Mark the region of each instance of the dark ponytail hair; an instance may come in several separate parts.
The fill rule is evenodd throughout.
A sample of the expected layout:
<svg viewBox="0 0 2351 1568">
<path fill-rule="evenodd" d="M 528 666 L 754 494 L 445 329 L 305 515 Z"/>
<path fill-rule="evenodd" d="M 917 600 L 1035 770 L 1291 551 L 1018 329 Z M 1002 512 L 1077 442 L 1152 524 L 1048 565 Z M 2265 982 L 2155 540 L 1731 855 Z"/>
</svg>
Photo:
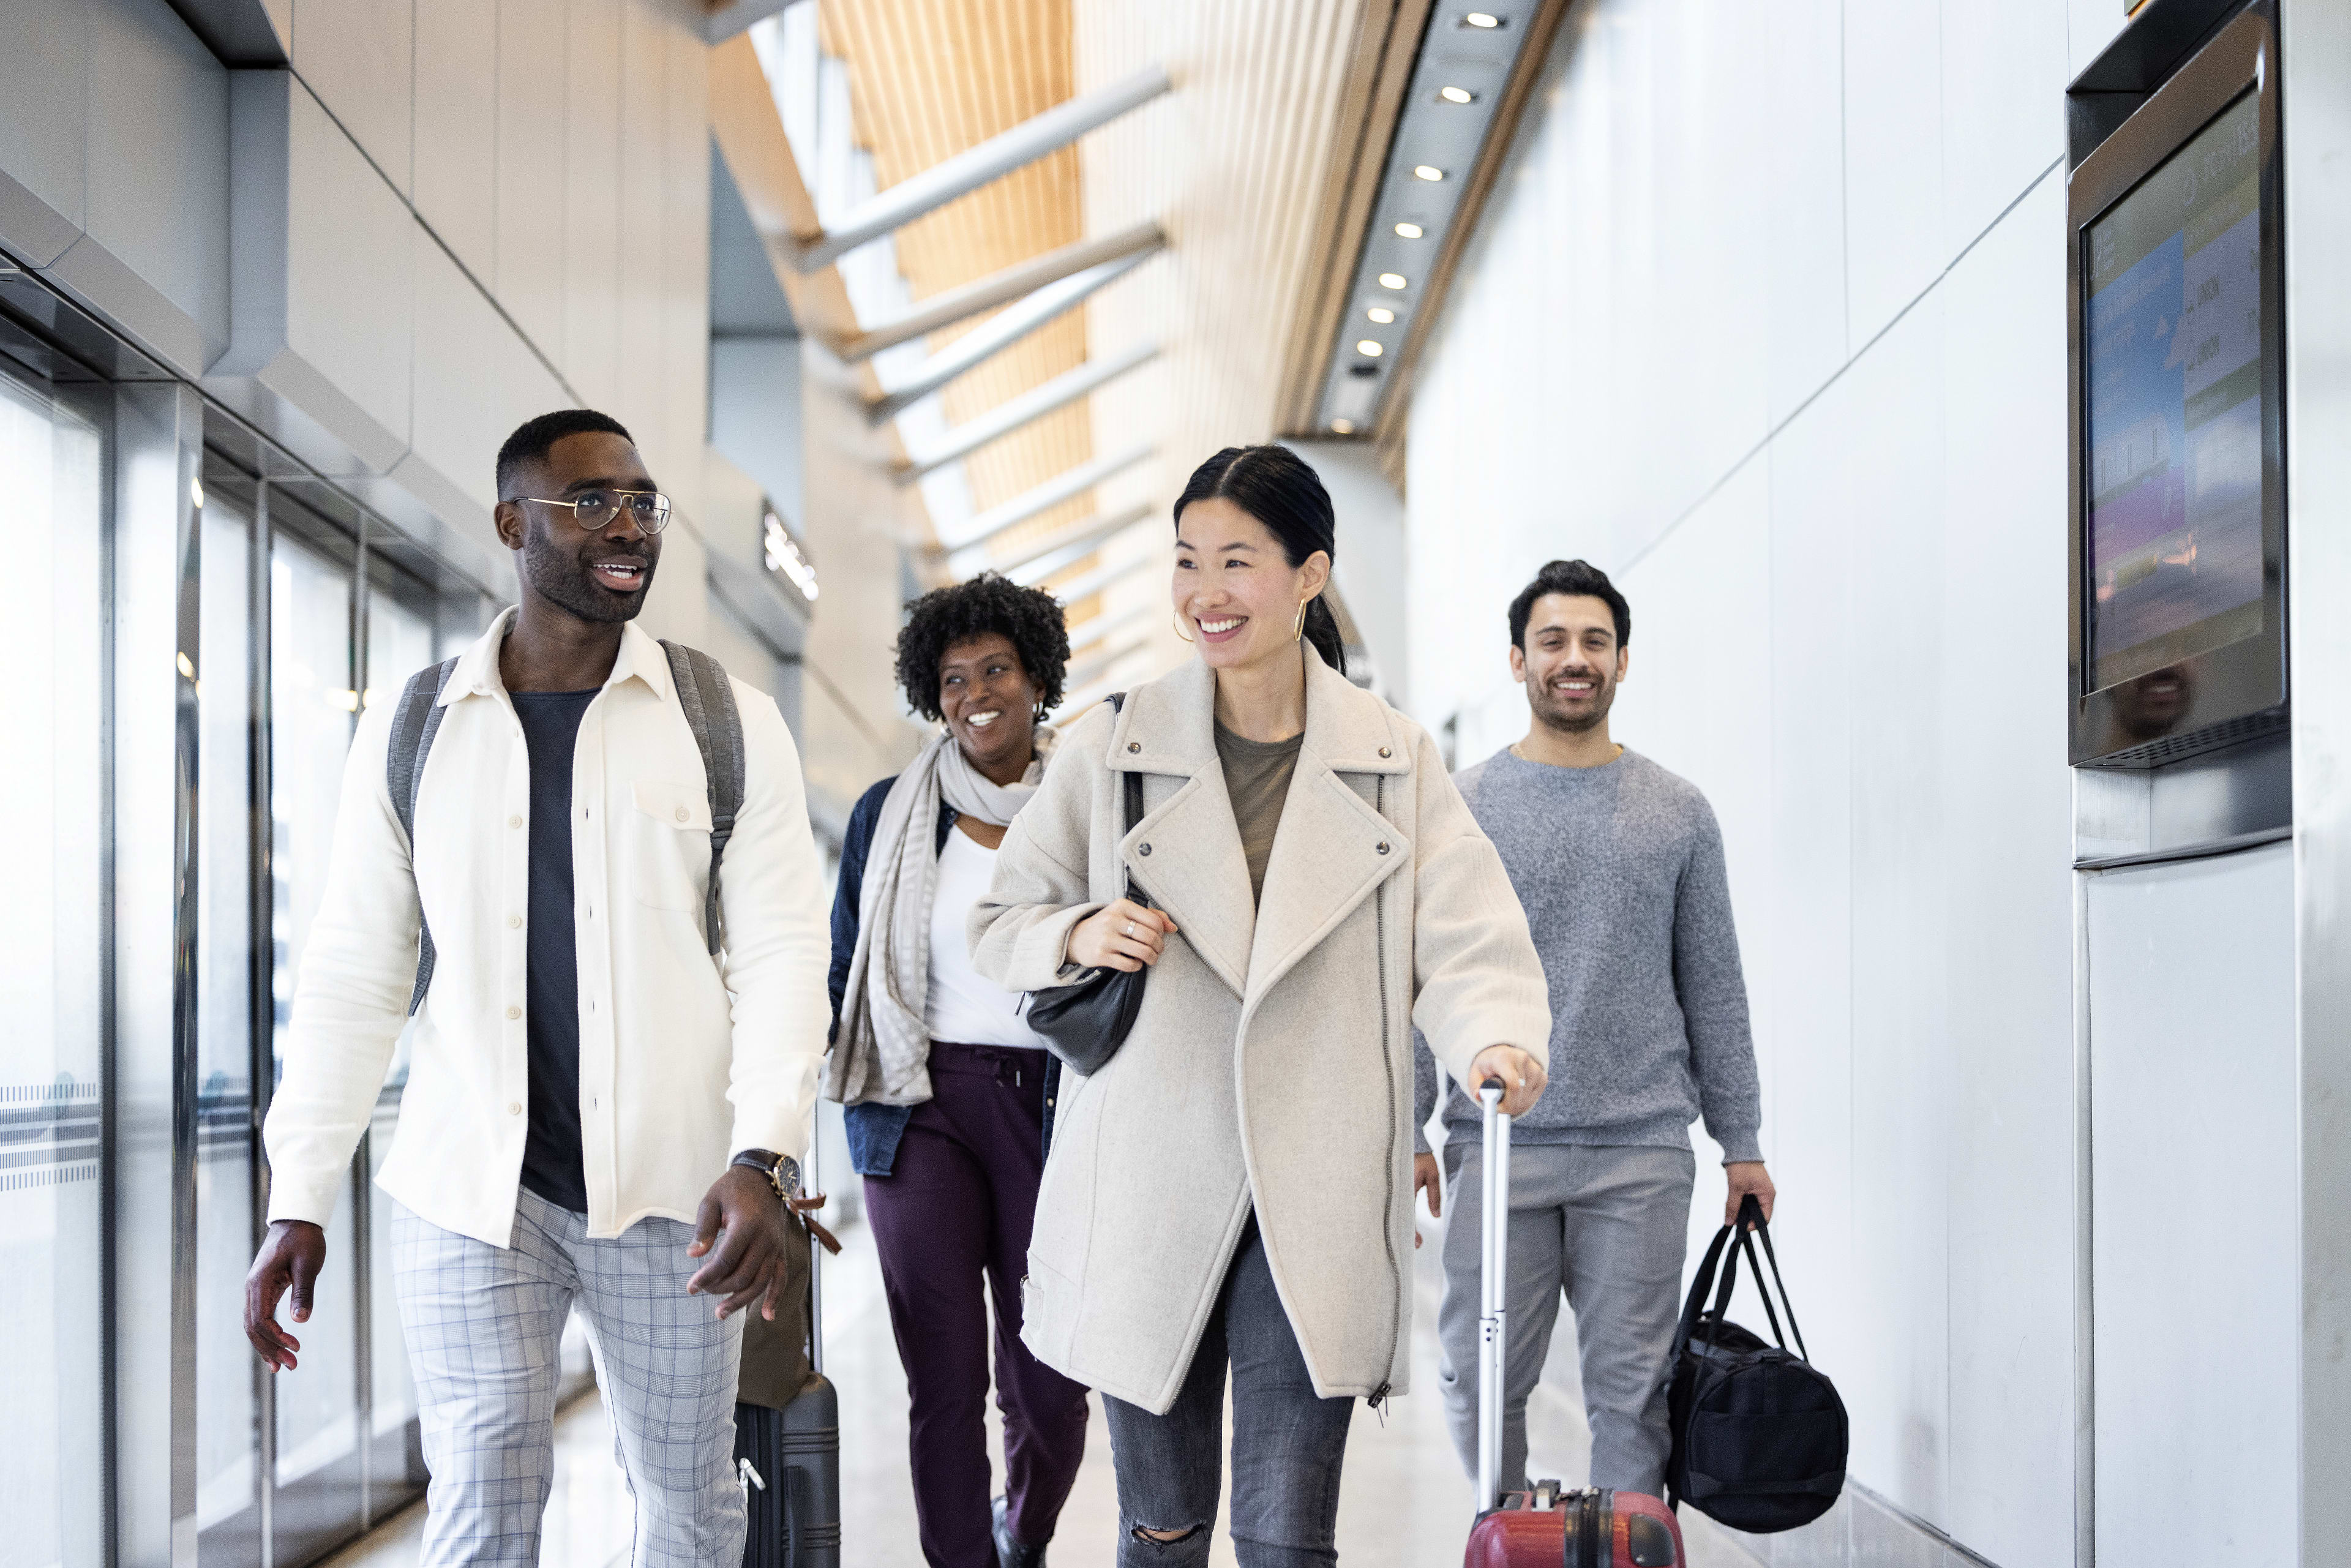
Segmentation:
<svg viewBox="0 0 2351 1568">
<path fill-rule="evenodd" d="M 1294 570 L 1318 550 L 1335 559 L 1335 513 L 1326 488 L 1312 467 L 1290 448 L 1269 444 L 1224 448 L 1196 468 L 1172 508 L 1177 525 L 1186 508 L 1193 503 L 1212 498 L 1225 498 L 1268 528 L 1278 538 L 1288 564 Z M 1302 634 L 1333 670 L 1345 674 L 1345 655 L 1338 624 L 1323 596 L 1319 593 L 1305 608 Z"/>
</svg>

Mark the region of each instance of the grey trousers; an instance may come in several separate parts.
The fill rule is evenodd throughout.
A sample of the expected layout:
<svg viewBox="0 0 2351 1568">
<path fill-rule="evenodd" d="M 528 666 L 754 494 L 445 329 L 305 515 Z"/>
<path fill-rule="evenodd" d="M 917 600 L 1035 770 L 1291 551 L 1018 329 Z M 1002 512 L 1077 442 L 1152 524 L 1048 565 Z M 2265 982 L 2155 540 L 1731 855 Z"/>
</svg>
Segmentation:
<svg viewBox="0 0 2351 1568">
<path fill-rule="evenodd" d="M 1512 1148 L 1502 1487 L 1520 1490 L 1527 1480 L 1526 1405 L 1542 1370 L 1563 1289 L 1573 1313 L 1585 1406 L 1592 1435 L 1591 1485 L 1658 1494 L 1670 1445 L 1663 1380 L 1677 1315 L 1695 1167 L 1692 1153 L 1666 1147 L 1519 1145 Z M 1450 1427 L 1466 1471 L 1476 1469 L 1482 1152 L 1478 1145 L 1448 1146 L 1443 1295 L 1439 1316 L 1440 1382 Z"/>
<path fill-rule="evenodd" d="M 737 1568 L 744 1550 L 746 1517 L 731 1459 L 742 1316 L 715 1320 L 716 1297 L 684 1293 L 697 1261 L 684 1255 L 693 1228 L 674 1219 L 644 1218 L 616 1239 L 588 1239 L 585 1218 L 521 1190 L 510 1248 L 501 1249 L 440 1228 L 395 1203 L 392 1225 L 395 1290 L 420 1409 L 423 1455 L 431 1474 L 421 1568 L 482 1563 L 536 1564 L 552 1470 L 559 1332 L 575 1301 L 586 1317 L 598 1377 L 637 1517 L 632 1568 Z"/>
</svg>

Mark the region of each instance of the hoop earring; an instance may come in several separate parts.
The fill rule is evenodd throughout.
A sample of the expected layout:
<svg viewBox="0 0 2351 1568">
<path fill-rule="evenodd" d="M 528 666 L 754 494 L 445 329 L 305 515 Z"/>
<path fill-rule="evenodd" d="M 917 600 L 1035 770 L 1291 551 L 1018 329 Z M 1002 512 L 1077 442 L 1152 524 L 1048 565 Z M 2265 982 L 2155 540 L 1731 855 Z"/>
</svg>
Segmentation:
<svg viewBox="0 0 2351 1568">
<path fill-rule="evenodd" d="M 1301 601 L 1293 629 L 1293 642 L 1301 640 L 1305 614 L 1308 606 L 1313 601 L 1310 600 Z"/>
<path fill-rule="evenodd" d="M 1183 627 L 1183 619 L 1180 612 L 1172 612 L 1175 628 L 1179 638 L 1187 643 L 1195 643 L 1198 639 L 1185 633 Z"/>
</svg>

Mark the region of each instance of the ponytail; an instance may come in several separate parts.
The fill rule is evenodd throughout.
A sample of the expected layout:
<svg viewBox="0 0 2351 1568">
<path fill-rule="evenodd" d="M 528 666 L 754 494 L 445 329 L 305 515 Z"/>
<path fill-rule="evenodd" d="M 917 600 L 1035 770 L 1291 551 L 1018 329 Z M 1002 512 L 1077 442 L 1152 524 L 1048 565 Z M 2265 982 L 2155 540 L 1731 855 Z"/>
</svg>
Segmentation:
<svg viewBox="0 0 2351 1568">
<path fill-rule="evenodd" d="M 1295 569 L 1318 551 L 1335 560 L 1335 511 L 1325 486 L 1311 465 L 1287 446 L 1269 445 L 1224 448 L 1196 468 L 1172 510 L 1177 524 L 1188 505 L 1203 499 L 1225 497 L 1267 528 L 1278 539 L 1289 566 Z M 1334 614 L 1321 594 L 1305 606 L 1301 633 L 1335 672 L 1345 674 L 1345 650 Z"/>
<path fill-rule="evenodd" d="M 1323 595 L 1318 594 L 1305 608 L 1302 639 L 1312 645 L 1329 666 L 1343 675 L 1346 667 L 1343 643 L 1336 620 Z"/>
</svg>

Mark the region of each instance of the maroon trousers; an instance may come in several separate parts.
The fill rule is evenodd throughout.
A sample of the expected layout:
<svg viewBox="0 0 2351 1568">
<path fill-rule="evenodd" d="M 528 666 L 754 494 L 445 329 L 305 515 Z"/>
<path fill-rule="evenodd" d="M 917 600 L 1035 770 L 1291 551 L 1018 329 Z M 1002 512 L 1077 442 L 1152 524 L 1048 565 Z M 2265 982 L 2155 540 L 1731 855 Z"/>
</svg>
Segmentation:
<svg viewBox="0 0 2351 1568">
<path fill-rule="evenodd" d="M 866 1177 L 865 1206 L 911 1399 L 911 1465 L 921 1544 L 931 1568 L 996 1568 L 984 1409 L 989 1383 L 987 1297 L 994 1303 L 995 1380 L 1004 1421 L 1009 1527 L 1016 1541 L 1039 1546 L 1050 1541 L 1083 1455 L 1087 1390 L 1038 1362 L 1020 1343 L 1020 1294 L 1041 1168 L 1043 1051 L 934 1042 L 927 1061 L 935 1098 L 913 1110 L 887 1177 Z"/>
</svg>

